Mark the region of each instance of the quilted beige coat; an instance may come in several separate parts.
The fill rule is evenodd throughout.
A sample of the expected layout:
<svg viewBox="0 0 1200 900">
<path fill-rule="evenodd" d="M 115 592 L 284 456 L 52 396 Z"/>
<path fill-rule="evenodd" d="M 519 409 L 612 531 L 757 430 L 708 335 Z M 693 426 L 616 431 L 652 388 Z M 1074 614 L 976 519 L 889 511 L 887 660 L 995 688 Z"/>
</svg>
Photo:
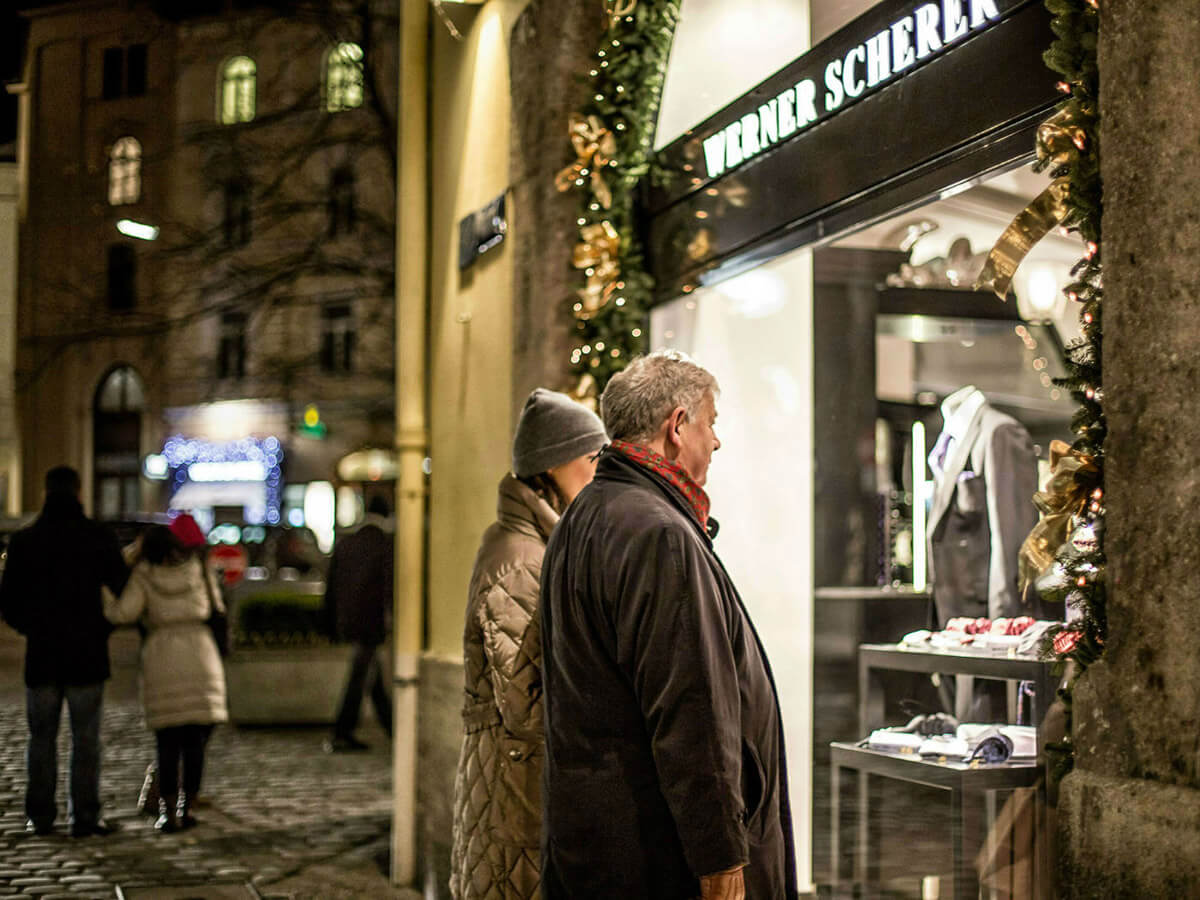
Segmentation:
<svg viewBox="0 0 1200 900">
<path fill-rule="evenodd" d="M 226 688 L 223 665 L 207 619 L 210 613 L 210 596 L 223 608 L 221 596 L 199 559 L 191 558 L 177 565 L 153 565 L 145 561 L 137 565 L 120 597 L 105 596 L 105 616 L 115 624 L 131 624 L 140 620 L 147 628 L 142 647 L 142 696 L 147 727 L 153 730 L 187 724 L 213 724 L 227 721 Z"/>
<path fill-rule="evenodd" d="M 455 900 L 528 900 L 539 897 L 539 859 L 543 739 L 540 635 L 537 611 L 541 565 L 547 539 L 559 516 L 543 498 L 510 474 L 499 486 L 498 519 L 485 531 L 470 581 L 464 638 L 465 683 L 463 744 L 456 777 L 451 892 Z"/>
</svg>

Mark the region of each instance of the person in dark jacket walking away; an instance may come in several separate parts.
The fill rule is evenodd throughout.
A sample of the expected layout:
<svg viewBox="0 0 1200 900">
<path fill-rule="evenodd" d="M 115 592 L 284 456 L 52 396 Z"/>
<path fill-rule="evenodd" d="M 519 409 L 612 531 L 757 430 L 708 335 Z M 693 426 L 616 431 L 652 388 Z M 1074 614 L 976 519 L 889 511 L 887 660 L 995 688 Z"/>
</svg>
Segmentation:
<svg viewBox="0 0 1200 900">
<path fill-rule="evenodd" d="M 391 698 L 385 684 L 386 668 L 379 649 L 386 639 L 393 600 L 393 571 L 394 543 L 388 502 L 376 495 L 369 501 L 365 520 L 355 531 L 341 538 L 334 550 L 328 573 L 325 601 L 327 613 L 334 620 L 336 635 L 355 644 L 352 664 L 332 737 L 324 746 L 329 753 L 367 750 L 367 744 L 355 737 L 364 693 L 369 692 L 377 719 L 390 736 L 392 728 Z"/>
<path fill-rule="evenodd" d="M 56 818 L 57 736 L 64 699 L 70 712 L 71 742 L 68 814 L 72 836 L 109 835 L 115 828 L 101 817 L 99 790 L 101 756 L 100 731 L 104 682 L 111 676 L 107 641 L 112 628 L 103 615 L 101 586 L 119 595 L 129 575 L 116 539 L 108 529 L 86 517 L 79 499 L 80 481 L 77 471 L 61 465 L 48 471 L 45 480 L 46 497 L 40 516 L 32 525 L 12 536 L 0 590 L 0 616 L 27 639 L 24 671 L 29 735 L 27 753 L 26 830 L 39 834 L 51 833 Z"/>
<path fill-rule="evenodd" d="M 538 388 L 529 395 L 518 422 L 512 451 L 512 471 L 500 481 L 496 520 L 484 532 L 471 574 L 465 620 L 463 739 L 455 785 L 450 889 L 453 900 L 538 900 L 541 815 L 543 701 L 538 610 L 538 587 L 545 544 L 563 510 L 594 475 L 597 453 L 608 440 L 602 423 L 594 413 L 564 394 Z"/>
<path fill-rule="evenodd" d="M 582 900 L 619 897 L 623 900 L 791 900 L 797 892 L 782 726 L 773 678 L 761 643 L 733 583 L 712 548 L 716 530 L 704 486 L 712 453 L 722 445 L 714 431 L 718 385 L 711 374 L 678 352 L 662 351 L 635 360 L 611 379 L 601 398 L 601 413 L 613 443 L 601 455 L 595 478 L 565 511 L 546 548 L 541 583 L 546 765 L 542 851 L 542 896 L 548 900 Z"/>
</svg>

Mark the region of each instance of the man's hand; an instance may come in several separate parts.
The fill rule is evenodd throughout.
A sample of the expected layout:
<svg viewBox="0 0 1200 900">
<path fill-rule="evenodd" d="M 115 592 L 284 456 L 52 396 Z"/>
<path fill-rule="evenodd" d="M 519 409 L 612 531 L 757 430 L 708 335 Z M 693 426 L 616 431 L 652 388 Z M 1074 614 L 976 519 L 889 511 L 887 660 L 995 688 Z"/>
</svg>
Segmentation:
<svg viewBox="0 0 1200 900">
<path fill-rule="evenodd" d="M 700 900 L 745 900 L 745 890 L 743 874 L 743 866 L 738 866 L 732 869 L 706 876 L 700 878 L 701 890 Z"/>
</svg>

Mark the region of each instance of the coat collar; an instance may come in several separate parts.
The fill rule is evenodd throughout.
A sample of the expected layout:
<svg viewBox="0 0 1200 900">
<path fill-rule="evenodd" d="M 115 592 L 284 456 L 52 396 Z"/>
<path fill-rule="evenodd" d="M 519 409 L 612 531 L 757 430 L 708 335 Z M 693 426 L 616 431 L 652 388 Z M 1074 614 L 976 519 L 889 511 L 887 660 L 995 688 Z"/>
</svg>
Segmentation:
<svg viewBox="0 0 1200 900">
<path fill-rule="evenodd" d="M 706 526 L 702 526 L 692 506 L 680 491 L 669 481 L 651 468 L 646 467 L 610 447 L 605 447 L 602 451 L 596 474 L 597 479 L 605 477 L 615 481 L 625 481 L 638 480 L 649 483 L 664 494 L 667 500 L 680 510 L 704 537 L 711 547 L 711 542 L 716 536 L 720 527 L 719 522 L 710 515 L 707 520 Z"/>
<path fill-rule="evenodd" d="M 941 406 L 946 423 L 942 434 L 952 439 L 943 461 L 935 461 L 931 453 L 930 465 L 937 477 L 927 527 L 927 534 L 932 534 L 949 507 L 960 475 L 964 471 L 979 434 L 984 413 L 989 409 L 985 396 L 973 386 L 968 386 L 948 396 Z"/>
<path fill-rule="evenodd" d="M 513 474 L 507 473 L 500 483 L 498 491 L 497 518 L 501 524 L 513 530 L 533 536 L 540 537 L 543 542 L 547 541 L 559 519 L 559 515 L 548 502 Z"/>
</svg>

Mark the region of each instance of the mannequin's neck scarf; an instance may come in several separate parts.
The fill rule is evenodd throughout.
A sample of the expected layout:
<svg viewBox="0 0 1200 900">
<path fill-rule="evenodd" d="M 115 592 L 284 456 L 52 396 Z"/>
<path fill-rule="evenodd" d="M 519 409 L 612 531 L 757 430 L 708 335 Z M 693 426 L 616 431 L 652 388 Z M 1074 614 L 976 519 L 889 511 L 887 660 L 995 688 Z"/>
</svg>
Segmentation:
<svg viewBox="0 0 1200 900">
<path fill-rule="evenodd" d="M 683 468 L 650 449 L 620 440 L 615 440 L 610 443 L 611 448 L 641 466 L 663 477 L 682 494 L 702 527 L 707 533 L 710 508 L 710 499 L 703 489 Z"/>
</svg>

